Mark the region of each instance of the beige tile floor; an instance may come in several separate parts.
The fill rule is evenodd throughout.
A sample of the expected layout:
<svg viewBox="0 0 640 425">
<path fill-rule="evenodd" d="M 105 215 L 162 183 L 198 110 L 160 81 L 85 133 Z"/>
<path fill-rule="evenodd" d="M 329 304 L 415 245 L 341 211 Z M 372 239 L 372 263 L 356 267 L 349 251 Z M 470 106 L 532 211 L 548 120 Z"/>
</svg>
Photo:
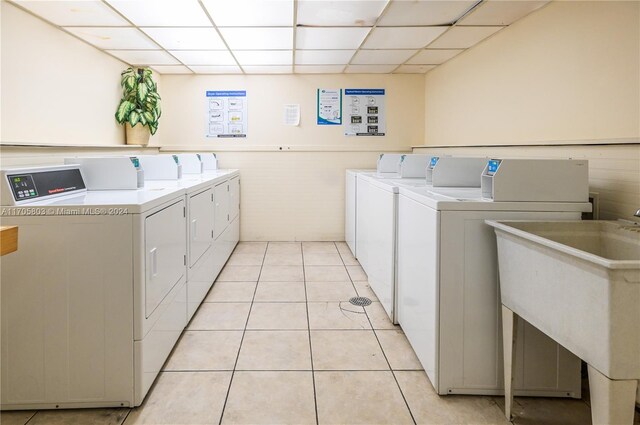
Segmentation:
<svg viewBox="0 0 640 425">
<path fill-rule="evenodd" d="M 344 242 L 312 242 L 308 243 L 241 243 L 182 336 L 142 406 L 135 409 L 90 409 L 86 410 L 1 412 L 0 425 L 46 424 L 111 425 L 158 424 L 430 424 L 508 424 L 503 415 L 503 399 L 499 397 L 475 396 L 437 396 L 401 329 L 390 322 L 368 284 L 366 275 Z M 514 425 L 583 425 L 591 423 L 588 404 L 580 400 L 516 398 Z M 347 299 L 357 295 L 369 297 L 374 303 L 366 308 L 352 306 Z"/>
</svg>

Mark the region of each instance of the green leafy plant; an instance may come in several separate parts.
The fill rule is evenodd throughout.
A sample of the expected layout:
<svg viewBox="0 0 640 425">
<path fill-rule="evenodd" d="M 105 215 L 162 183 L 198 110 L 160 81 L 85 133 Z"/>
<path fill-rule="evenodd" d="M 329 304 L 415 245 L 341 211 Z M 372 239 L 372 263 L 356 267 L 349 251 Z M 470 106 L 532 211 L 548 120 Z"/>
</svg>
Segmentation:
<svg viewBox="0 0 640 425">
<path fill-rule="evenodd" d="M 129 123 L 133 127 L 139 124 L 144 126 L 148 126 L 151 134 L 155 134 L 158 128 L 158 122 L 161 115 L 160 96 L 157 91 L 157 84 L 152 77 L 152 72 L 149 68 L 135 70 L 131 67 L 121 72 L 121 85 L 123 89 L 123 95 L 116 112 L 115 117 L 118 123 L 123 124 Z"/>
</svg>

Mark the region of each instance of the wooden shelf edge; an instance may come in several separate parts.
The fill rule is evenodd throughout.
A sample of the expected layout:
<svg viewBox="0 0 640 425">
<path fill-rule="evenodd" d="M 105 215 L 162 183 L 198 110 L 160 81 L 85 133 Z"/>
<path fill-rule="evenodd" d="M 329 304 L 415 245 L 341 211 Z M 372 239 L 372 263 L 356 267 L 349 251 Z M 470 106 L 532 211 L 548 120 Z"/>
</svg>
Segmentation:
<svg viewBox="0 0 640 425">
<path fill-rule="evenodd" d="M 0 226 L 0 255 L 3 256 L 12 252 L 17 251 L 18 245 L 18 226 Z"/>
</svg>

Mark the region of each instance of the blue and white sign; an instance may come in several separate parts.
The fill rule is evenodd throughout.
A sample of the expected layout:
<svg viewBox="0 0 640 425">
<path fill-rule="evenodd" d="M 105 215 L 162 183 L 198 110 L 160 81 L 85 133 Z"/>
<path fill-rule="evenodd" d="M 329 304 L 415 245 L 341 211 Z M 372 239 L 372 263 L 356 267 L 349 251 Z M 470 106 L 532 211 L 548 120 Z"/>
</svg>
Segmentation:
<svg viewBox="0 0 640 425">
<path fill-rule="evenodd" d="M 246 91 L 206 91 L 207 109 L 207 128 L 206 137 L 229 138 L 246 137 L 248 124 L 247 115 L 247 98 Z"/>
<path fill-rule="evenodd" d="M 342 125 L 342 89 L 317 89 L 317 125 Z"/>
<path fill-rule="evenodd" d="M 345 135 L 350 136 L 384 136 L 386 132 L 385 90 L 386 89 L 345 89 L 344 94 L 344 107 L 346 111 Z"/>
</svg>

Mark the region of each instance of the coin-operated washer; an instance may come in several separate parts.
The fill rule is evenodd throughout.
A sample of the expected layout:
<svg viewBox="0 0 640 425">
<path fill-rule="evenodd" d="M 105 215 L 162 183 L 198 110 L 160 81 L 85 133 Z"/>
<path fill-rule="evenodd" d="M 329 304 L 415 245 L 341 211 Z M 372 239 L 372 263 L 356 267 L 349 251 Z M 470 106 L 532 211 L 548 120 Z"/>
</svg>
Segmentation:
<svg viewBox="0 0 640 425">
<path fill-rule="evenodd" d="M 500 308 L 496 242 L 494 230 L 484 220 L 579 220 L 582 213 L 592 210 L 588 200 L 588 163 L 581 160 L 555 160 L 487 159 L 479 177 L 481 187 L 464 189 L 447 187 L 399 187 L 397 244 L 397 315 L 400 324 L 436 391 L 440 394 L 477 394 L 494 395 L 503 393 L 502 345 L 499 321 Z M 518 333 L 515 388 L 518 395 L 580 398 L 580 363 L 577 358 L 533 327 L 523 323 Z M 445 158 L 441 158 L 433 172 L 434 183 L 439 178 L 436 174 Z"/>
<path fill-rule="evenodd" d="M 118 167 L 127 170 L 129 190 L 88 190 L 80 165 L 6 169 L 0 172 L 3 224 L 20 225 L 20 251 L 1 259 L 1 368 L 2 376 L 0 401 L 2 410 L 72 408 L 140 405 L 186 324 L 186 237 L 185 190 L 176 188 L 151 191 L 138 188 L 138 166 L 128 157 L 121 157 Z"/>
<path fill-rule="evenodd" d="M 401 154 L 395 154 L 381 153 L 378 158 L 375 170 L 365 169 L 347 169 L 345 181 L 345 240 L 354 257 L 358 258 L 356 232 L 357 234 L 357 175 L 363 173 L 374 173 L 381 177 L 400 178 L 400 165 L 403 155 Z"/>
<path fill-rule="evenodd" d="M 360 262 L 368 277 L 369 284 L 392 322 L 397 324 L 397 278 L 396 274 L 397 262 L 398 196 L 400 187 L 480 187 L 480 177 L 486 162 L 485 158 L 451 157 L 432 157 L 428 155 L 407 155 L 401 159 L 399 174 L 403 178 L 380 177 L 372 173 L 362 173 L 358 175 L 358 183 L 357 243 Z"/>
</svg>

